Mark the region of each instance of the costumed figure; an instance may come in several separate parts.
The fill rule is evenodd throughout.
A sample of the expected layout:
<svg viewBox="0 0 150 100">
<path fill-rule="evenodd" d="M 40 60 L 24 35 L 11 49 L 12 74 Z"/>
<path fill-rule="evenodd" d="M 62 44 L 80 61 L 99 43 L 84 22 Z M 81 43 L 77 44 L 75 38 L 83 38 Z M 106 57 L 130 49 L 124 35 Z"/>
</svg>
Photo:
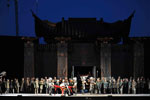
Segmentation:
<svg viewBox="0 0 150 100">
<path fill-rule="evenodd" d="M 4 93 L 9 93 L 10 86 L 10 82 L 8 78 L 7 80 L 5 88 L 6 86 L 6 92 Z"/>
<path fill-rule="evenodd" d="M 137 84 L 133 78 L 132 83 L 132 93 L 135 94 L 136 94 L 136 84 Z"/>
<path fill-rule="evenodd" d="M 39 92 L 39 80 L 40 79 L 36 78 L 34 86 L 35 92 L 35 94 L 38 94 Z"/>
<path fill-rule="evenodd" d="M 77 78 L 75 76 L 73 79 L 74 86 L 73 84 L 73 90 L 75 93 L 76 95 L 77 93 Z"/>
<path fill-rule="evenodd" d="M 92 77 L 90 77 L 90 89 L 89 90 L 92 95 L 94 92 L 94 84 L 95 86 L 94 78 Z"/>
<path fill-rule="evenodd" d="M 96 84 L 97 88 L 97 89 L 98 92 L 96 93 L 101 94 L 101 88 L 102 84 L 100 78 L 97 78 Z"/>
<path fill-rule="evenodd" d="M 51 77 L 50 77 L 48 82 L 49 86 L 49 94 L 51 95 L 54 88 L 54 79 L 53 81 Z"/>
<path fill-rule="evenodd" d="M 40 87 L 40 93 L 44 92 L 43 91 L 44 79 L 42 77 L 39 83 Z"/>
</svg>

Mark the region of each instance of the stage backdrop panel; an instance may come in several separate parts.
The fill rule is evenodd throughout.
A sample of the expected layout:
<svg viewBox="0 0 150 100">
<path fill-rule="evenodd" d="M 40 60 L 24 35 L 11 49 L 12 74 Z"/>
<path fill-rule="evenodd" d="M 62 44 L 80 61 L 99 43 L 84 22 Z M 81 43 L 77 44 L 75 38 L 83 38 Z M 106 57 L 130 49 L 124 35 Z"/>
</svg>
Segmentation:
<svg viewBox="0 0 150 100">
<path fill-rule="evenodd" d="M 79 66 L 83 67 L 90 66 L 96 66 L 97 72 L 98 70 L 100 75 L 100 52 L 98 48 L 94 43 L 73 43 L 70 45 L 68 45 L 69 49 L 67 50 L 69 51 L 68 54 L 68 75 L 71 76 L 72 66 Z"/>
<path fill-rule="evenodd" d="M 43 77 L 48 76 L 46 77 L 55 76 L 57 75 L 57 57 L 56 46 L 53 44 L 39 44 L 41 45 L 36 45 L 35 48 L 35 76 L 38 77 Z"/>
<path fill-rule="evenodd" d="M 116 78 L 119 76 L 124 77 L 128 77 L 133 76 L 133 46 L 131 45 L 125 45 L 113 44 L 111 50 L 112 54 L 111 52 L 111 64 L 112 76 Z"/>
</svg>

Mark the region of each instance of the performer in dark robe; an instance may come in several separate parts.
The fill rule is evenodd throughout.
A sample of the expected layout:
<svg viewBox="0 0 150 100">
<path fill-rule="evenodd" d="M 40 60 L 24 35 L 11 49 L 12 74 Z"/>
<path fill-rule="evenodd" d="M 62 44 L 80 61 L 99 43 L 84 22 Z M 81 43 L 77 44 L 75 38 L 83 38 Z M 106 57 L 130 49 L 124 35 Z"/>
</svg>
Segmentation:
<svg viewBox="0 0 150 100">
<path fill-rule="evenodd" d="M 6 81 L 4 77 L 2 80 L 2 88 L 1 86 L 2 90 L 2 93 L 5 93 L 6 91 Z"/>
<path fill-rule="evenodd" d="M 30 87 L 30 91 L 31 93 L 35 93 L 34 89 L 35 79 L 34 77 L 31 78 Z"/>
<path fill-rule="evenodd" d="M 137 78 L 137 84 L 136 89 L 137 87 L 136 92 L 138 94 L 140 94 L 140 80 L 141 79 Z"/>
<path fill-rule="evenodd" d="M 123 92 L 124 94 L 128 94 L 128 79 L 126 79 L 128 78 L 124 79 L 123 84 Z"/>
<path fill-rule="evenodd" d="M 14 82 L 11 78 L 10 85 L 10 93 L 14 93 Z"/>
<path fill-rule="evenodd" d="M 0 92 L 2 95 L 2 78 L 0 78 Z"/>
</svg>

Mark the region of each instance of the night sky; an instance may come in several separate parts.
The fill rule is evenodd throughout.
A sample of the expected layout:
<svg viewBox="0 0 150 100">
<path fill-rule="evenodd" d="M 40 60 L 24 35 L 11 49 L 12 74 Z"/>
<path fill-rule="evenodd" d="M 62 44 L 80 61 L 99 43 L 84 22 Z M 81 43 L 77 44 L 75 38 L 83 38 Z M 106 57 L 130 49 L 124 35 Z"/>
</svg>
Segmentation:
<svg viewBox="0 0 150 100">
<path fill-rule="evenodd" d="M 37 15 L 37 16 L 43 20 L 48 20 L 52 22 L 60 22 L 63 16 L 66 20 L 70 17 L 86 17 L 84 18 L 92 17 L 96 17 L 98 21 L 101 18 L 103 18 L 105 22 L 114 22 L 118 20 L 123 20 L 127 18 L 134 10 L 136 11 L 135 15 L 132 21 L 131 27 L 130 36 L 150 36 L 150 0 L 18 0 L 19 10 L 19 36 L 35 36 L 34 23 L 34 18 L 33 18 L 30 10 L 32 9 Z M 16 35 L 15 20 L 15 13 L 14 0 L 0 0 L 0 35 L 5 35 L 14 36 Z"/>
</svg>

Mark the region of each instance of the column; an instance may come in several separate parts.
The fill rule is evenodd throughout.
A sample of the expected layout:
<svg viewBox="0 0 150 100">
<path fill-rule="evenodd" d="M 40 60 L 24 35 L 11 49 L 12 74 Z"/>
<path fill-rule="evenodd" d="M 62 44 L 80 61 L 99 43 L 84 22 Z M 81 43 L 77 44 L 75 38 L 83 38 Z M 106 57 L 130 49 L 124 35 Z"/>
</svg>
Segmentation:
<svg viewBox="0 0 150 100">
<path fill-rule="evenodd" d="M 111 44 L 107 43 L 101 43 L 100 55 L 100 59 L 101 65 L 100 64 L 101 72 L 101 77 L 107 77 L 107 78 L 111 77 Z"/>
<path fill-rule="evenodd" d="M 34 43 L 32 41 L 28 41 L 24 43 L 24 77 L 33 77 L 34 75 Z"/>
<path fill-rule="evenodd" d="M 144 76 L 144 47 L 143 43 L 141 43 L 138 41 L 137 40 L 134 44 L 133 53 L 134 57 L 133 55 L 134 59 L 133 57 L 134 61 L 133 59 L 133 74 L 134 78 L 135 78 L 139 77 Z"/>
<path fill-rule="evenodd" d="M 63 42 L 59 43 L 57 45 L 57 76 L 58 78 L 62 77 L 63 78 L 68 76 L 68 59 L 67 46 L 68 46 L 67 43 Z"/>
<path fill-rule="evenodd" d="M 96 78 L 96 66 L 93 66 L 93 77 Z"/>
</svg>

